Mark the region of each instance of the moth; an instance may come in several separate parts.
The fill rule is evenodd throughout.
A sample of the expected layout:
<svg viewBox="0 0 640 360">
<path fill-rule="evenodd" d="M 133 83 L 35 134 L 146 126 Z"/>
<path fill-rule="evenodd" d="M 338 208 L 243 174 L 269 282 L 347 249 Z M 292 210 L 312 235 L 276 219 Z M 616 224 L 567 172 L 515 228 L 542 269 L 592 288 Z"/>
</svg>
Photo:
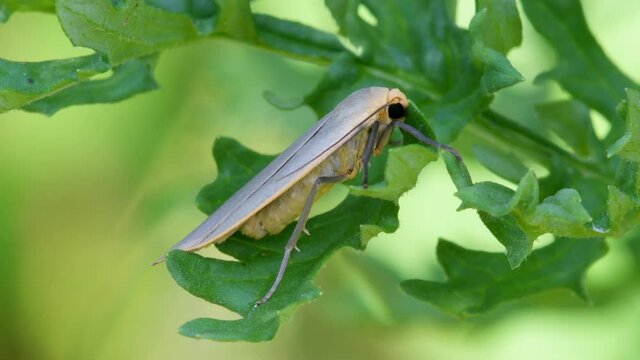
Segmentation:
<svg viewBox="0 0 640 360">
<path fill-rule="evenodd" d="M 397 127 L 425 144 L 451 152 L 460 161 L 460 156 L 454 149 L 427 137 L 419 131 L 403 122 L 409 103 L 407 98 L 400 90 L 383 87 L 369 87 L 355 91 L 342 101 L 225 202 L 201 224 L 171 248 L 192 252 L 212 244 L 221 243 L 237 231 L 250 238 L 261 239 L 267 235 L 280 233 L 289 223 L 298 220 L 285 247 L 280 266 L 273 283 L 263 297 L 256 301 L 256 306 L 266 303 L 275 292 L 283 277 L 290 257 L 302 232 L 306 232 L 305 227 L 313 203 L 336 183 L 355 177 L 362 170 L 364 187 L 368 187 L 368 164 L 371 156 L 379 154 L 388 142 L 393 129 Z"/>
</svg>

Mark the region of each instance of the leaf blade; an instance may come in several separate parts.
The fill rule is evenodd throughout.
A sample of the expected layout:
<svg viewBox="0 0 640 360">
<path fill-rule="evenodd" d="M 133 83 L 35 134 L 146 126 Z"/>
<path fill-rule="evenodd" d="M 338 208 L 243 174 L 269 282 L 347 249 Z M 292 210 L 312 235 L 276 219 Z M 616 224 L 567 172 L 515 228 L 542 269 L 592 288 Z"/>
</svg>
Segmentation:
<svg viewBox="0 0 640 360">
<path fill-rule="evenodd" d="M 501 303 L 518 299 L 552 289 L 565 288 L 584 298 L 585 292 L 582 283 L 585 271 L 608 251 L 606 244 L 601 238 L 577 239 L 559 238 L 550 245 L 532 252 L 527 261 L 514 271 L 510 269 L 502 254 L 468 250 L 445 240 L 440 240 L 437 250 L 438 258 L 447 275 L 447 282 L 442 283 L 423 280 L 409 280 L 401 283 L 401 288 L 410 295 L 427 302 L 450 314 L 461 317 L 487 311 L 494 308 Z"/>
<path fill-rule="evenodd" d="M 619 100 L 624 97 L 624 89 L 635 85 L 633 81 L 620 71 L 607 56 L 590 31 L 588 26 L 579 0 L 556 1 L 552 0 L 523 0 L 522 3 L 525 13 L 538 33 L 542 35 L 551 44 L 558 55 L 558 61 L 556 66 L 543 77 L 551 78 L 559 82 L 561 86 L 577 99 L 589 105 L 604 115 L 612 125 L 611 138 L 618 138 L 623 130 L 623 123 L 616 113 L 615 109 Z M 590 74 L 586 79 L 584 74 Z"/>
<path fill-rule="evenodd" d="M 105 72 L 110 68 L 103 56 L 96 54 L 87 56 L 58 60 L 54 60 L 39 62 L 16 62 L 0 59 L 0 75 L 3 79 L 0 89 L 0 112 L 5 112 L 9 110 L 21 107 L 39 99 L 49 96 L 79 83 L 96 74 Z"/>
</svg>

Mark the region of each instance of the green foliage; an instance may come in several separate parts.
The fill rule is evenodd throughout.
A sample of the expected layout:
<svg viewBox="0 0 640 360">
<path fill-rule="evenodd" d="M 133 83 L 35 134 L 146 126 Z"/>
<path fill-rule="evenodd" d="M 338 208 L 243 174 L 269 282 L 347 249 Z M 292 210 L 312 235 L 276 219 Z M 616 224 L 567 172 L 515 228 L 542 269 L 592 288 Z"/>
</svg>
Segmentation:
<svg viewBox="0 0 640 360">
<path fill-rule="evenodd" d="M 444 240 L 438 244 L 438 258 L 449 280 L 445 283 L 412 279 L 401 284 L 406 293 L 457 316 L 483 313 L 502 303 L 554 288 L 566 288 L 585 298 L 581 281 L 587 268 L 606 252 L 605 236 L 614 241 L 636 228 L 640 220 L 640 164 L 640 95 L 637 84 L 617 69 L 590 33 L 579 0 L 522 0 L 523 10 L 534 27 L 558 53 L 555 67 L 537 78 L 556 81 L 571 98 L 535 105 L 541 126 L 537 132 L 488 108 L 496 92 L 524 80 L 505 55 L 522 42 L 522 23 L 514 0 L 478 0 L 468 31 L 454 25 L 452 0 L 328 0 L 324 1 L 340 30 L 335 35 L 295 22 L 252 12 L 249 0 L 145 0 L 63 0 L 55 1 L 12 1 L 0 3 L 0 20 L 5 22 L 13 11 L 54 11 L 72 44 L 96 50 L 92 56 L 32 63 L 0 60 L 0 111 L 19 109 L 50 114 L 72 105 L 119 101 L 156 87 L 152 72 L 159 53 L 168 48 L 203 39 L 223 37 L 306 62 L 327 66 L 326 72 L 313 91 L 292 101 L 283 101 L 270 92 L 265 97 L 280 109 L 307 105 L 322 116 L 353 90 L 372 85 L 398 87 L 412 99 L 406 121 L 426 135 L 447 143 L 457 138 L 465 127 L 483 134 L 488 141 L 473 147 L 473 154 L 482 165 L 511 184 L 505 185 L 487 181 L 474 183 L 465 165 L 447 152 L 442 154 L 463 209 L 473 209 L 506 251 L 506 255 L 467 250 Z M 217 247 L 239 261 L 225 261 L 177 251 L 169 253 L 166 264 L 175 280 L 190 293 L 240 314 L 240 320 L 197 319 L 182 325 L 182 335 L 224 341 L 265 341 L 275 336 L 283 314 L 320 295 L 313 278 L 326 259 L 341 247 L 363 248 L 374 235 L 397 229 L 398 197 L 414 186 L 420 170 L 437 156 L 405 135 L 403 148 L 392 149 L 373 161 L 370 188 L 362 189 L 354 179 L 347 199 L 334 210 L 311 219 L 307 226 L 313 236 L 300 239 L 301 253 L 294 253 L 283 282 L 272 300 L 257 309 L 252 305 L 271 285 L 292 225 L 279 234 L 255 242 L 236 234 Z M 196 203 L 203 212 L 211 213 L 274 157 L 257 154 L 228 139 L 217 140 L 213 152 L 219 171 L 217 179 L 202 189 Z M 592 109 L 602 114 L 612 127 L 605 140 L 597 138 L 590 115 Z M 545 233 L 556 237 L 551 245 L 532 251 L 535 240 Z M 533 163 L 547 171 L 544 178 L 528 167 Z M 91 78 L 112 71 L 109 78 Z M 369 12 L 372 19 L 360 15 Z"/>
<path fill-rule="evenodd" d="M 526 263 L 515 271 L 511 269 L 503 256 L 493 253 L 465 249 L 448 241 L 440 240 L 437 249 L 437 256 L 448 278 L 447 283 L 419 280 L 409 280 L 401 284 L 403 290 L 413 296 L 433 304 L 444 311 L 459 316 L 484 312 L 500 304 L 551 289 L 564 288 L 572 291 L 581 298 L 586 299 L 586 293 L 581 284 L 584 273 L 591 263 L 603 256 L 608 251 L 603 239 L 580 239 L 558 238 L 554 243 L 533 252 Z"/>
<path fill-rule="evenodd" d="M 114 2 L 107 0 L 86 1 L 82 0 L 61 0 L 56 2 L 56 11 L 65 32 L 74 45 L 91 48 L 108 56 L 112 64 L 119 64 L 129 59 L 149 55 L 172 46 L 197 38 L 200 34 L 193 21 L 184 15 L 168 12 L 148 5 L 141 1 L 128 1 Z"/>
<path fill-rule="evenodd" d="M 541 75 L 542 79 L 552 79 L 559 82 L 561 86 L 577 99 L 603 114 L 614 125 L 609 136 L 614 138 L 620 135 L 624 129 L 624 125 L 616 113 L 615 109 L 620 100 L 624 97 L 624 89 L 635 86 L 634 82 L 624 75 L 606 55 L 590 31 L 584 17 L 580 0 L 522 0 L 523 9 L 536 30 L 543 36 L 555 50 L 558 56 L 558 62 L 555 68 L 545 74 Z"/>
<path fill-rule="evenodd" d="M 609 150 L 609 155 L 618 155 L 625 159 L 635 162 L 640 162 L 640 92 L 632 89 L 627 89 L 627 97 L 621 104 L 619 109 L 627 123 L 627 130 L 623 137 L 614 143 Z"/>
<path fill-rule="evenodd" d="M 476 0 L 476 7 L 479 13 L 483 13 L 481 23 L 477 17 L 475 22 L 480 22 L 478 32 L 485 43 L 487 47 L 495 50 L 502 54 L 507 54 L 509 50 L 520 45 L 522 41 L 522 26 L 515 2 L 510 0 Z"/>
<path fill-rule="evenodd" d="M 93 80 L 85 81 L 65 89 L 45 98 L 31 102 L 22 108 L 25 110 L 42 113 L 47 115 L 51 115 L 65 107 L 73 105 L 116 102 L 125 99 L 142 92 L 156 89 L 157 85 L 153 77 L 153 71 L 158 56 L 152 56 L 130 60 L 113 68 L 113 73 L 109 78 L 101 80 Z"/>
<path fill-rule="evenodd" d="M 0 86 L 0 111 L 5 111 L 23 106 L 39 99 L 54 95 L 60 91 L 78 84 L 94 75 L 105 72 L 110 68 L 103 57 L 97 54 L 76 58 L 63 60 L 40 62 L 36 63 L 12 62 L 0 59 L 0 76 L 3 80 Z"/>
</svg>

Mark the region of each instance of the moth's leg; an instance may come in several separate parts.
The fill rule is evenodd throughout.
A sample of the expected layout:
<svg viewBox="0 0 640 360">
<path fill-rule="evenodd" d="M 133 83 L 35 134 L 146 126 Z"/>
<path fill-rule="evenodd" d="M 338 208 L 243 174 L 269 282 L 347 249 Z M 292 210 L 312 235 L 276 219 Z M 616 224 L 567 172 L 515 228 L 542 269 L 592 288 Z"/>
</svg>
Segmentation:
<svg viewBox="0 0 640 360">
<path fill-rule="evenodd" d="M 434 140 L 427 137 L 418 130 L 411 126 L 403 122 L 399 121 L 393 121 L 389 126 L 395 126 L 399 128 L 408 133 L 423 143 L 430 146 L 450 152 L 459 162 L 463 161 L 459 153 L 453 148 L 445 144 L 442 144 Z"/>
<path fill-rule="evenodd" d="M 379 139 L 384 139 L 387 135 L 387 133 L 391 133 L 394 129 L 394 125 L 389 125 L 383 130 L 381 135 L 380 135 Z M 388 144 L 395 147 L 396 146 L 401 146 L 403 145 L 403 141 L 404 140 L 400 139 L 395 140 L 389 139 Z M 380 147 L 379 143 L 377 146 L 376 144 L 376 148 Z M 391 134 L 388 135 L 391 136 Z"/>
<path fill-rule="evenodd" d="M 367 141 L 362 158 L 362 162 L 363 182 L 362 187 L 367 188 L 368 186 L 368 173 L 369 161 L 370 159 L 376 144 L 377 136 L 379 128 L 379 122 L 375 121 L 370 129 Z"/>
<path fill-rule="evenodd" d="M 255 307 L 261 305 L 267 302 L 272 296 L 278 287 L 282 279 L 288 263 L 290 255 L 293 249 L 296 248 L 296 243 L 305 227 L 316 193 L 320 185 L 324 183 L 333 183 L 342 181 L 347 177 L 343 175 L 333 176 L 320 177 L 316 179 L 307 198 L 295 227 L 285 247 L 279 270 L 277 274 L 274 282 L 266 294 L 255 303 Z"/>
</svg>

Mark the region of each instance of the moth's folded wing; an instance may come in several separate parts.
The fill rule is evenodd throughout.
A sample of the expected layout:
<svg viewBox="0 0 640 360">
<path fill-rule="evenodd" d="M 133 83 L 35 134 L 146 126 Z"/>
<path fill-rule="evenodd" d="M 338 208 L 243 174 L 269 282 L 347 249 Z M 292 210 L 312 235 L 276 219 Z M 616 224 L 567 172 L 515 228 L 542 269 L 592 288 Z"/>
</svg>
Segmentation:
<svg viewBox="0 0 640 360">
<path fill-rule="evenodd" d="M 350 95 L 277 157 L 181 241 L 174 245 L 170 250 L 177 249 L 188 251 L 194 251 L 210 244 L 223 241 L 234 232 L 249 218 L 287 190 L 356 134 L 366 125 L 366 120 L 381 106 L 386 102 L 388 89 L 375 87 L 358 90 Z"/>
</svg>

